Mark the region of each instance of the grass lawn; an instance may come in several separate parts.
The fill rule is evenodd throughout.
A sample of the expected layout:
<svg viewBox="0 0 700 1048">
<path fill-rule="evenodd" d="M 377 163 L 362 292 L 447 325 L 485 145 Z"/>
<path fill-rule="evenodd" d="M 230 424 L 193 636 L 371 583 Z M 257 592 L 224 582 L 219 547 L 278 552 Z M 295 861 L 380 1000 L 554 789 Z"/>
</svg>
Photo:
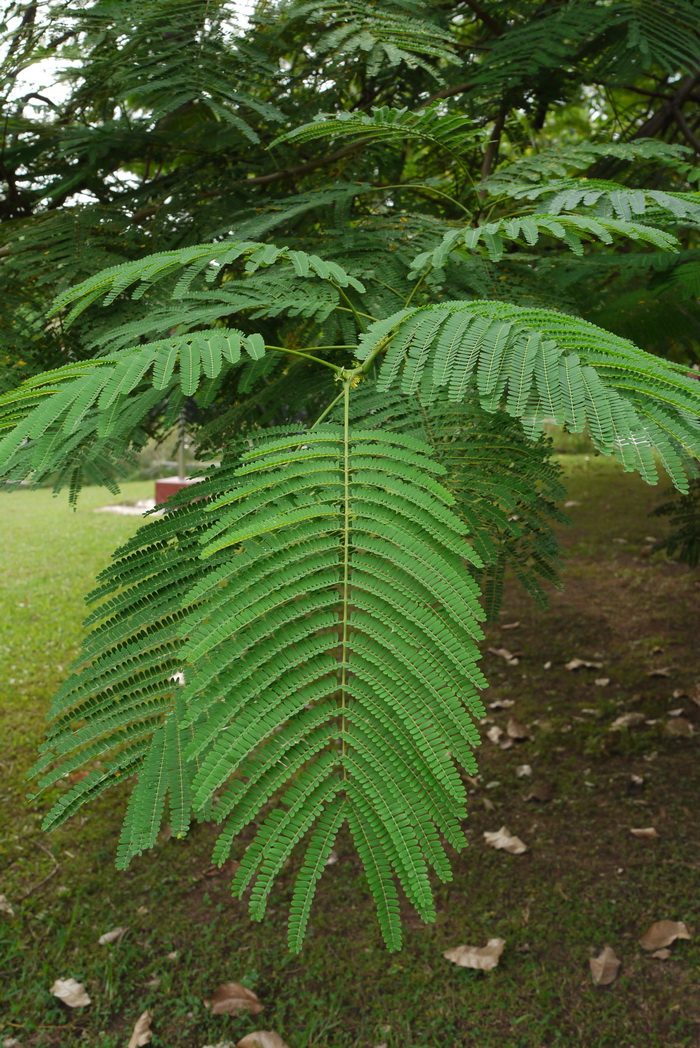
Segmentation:
<svg viewBox="0 0 700 1048">
<path fill-rule="evenodd" d="M 103 490 L 87 489 L 76 512 L 44 490 L 2 496 L 4 547 L 1 560 L 0 655 L 1 797 L 0 889 L 15 913 L 0 912 L 0 1038 L 15 1048 L 126 1048 L 135 1021 L 146 1008 L 153 1014 L 153 1048 L 198 1048 L 235 1043 L 252 1029 L 276 1030 L 292 1048 L 688 1048 L 700 1045 L 700 836 L 697 813 L 700 664 L 697 627 L 699 575 L 649 552 L 648 536 L 660 535 L 663 524 L 647 515 L 662 495 L 607 462 L 572 454 L 565 459 L 575 528 L 564 529 L 566 589 L 553 592 L 549 609 L 539 609 L 511 585 L 498 623 L 488 628 L 488 646 L 517 653 L 517 663 L 487 652 L 483 666 L 491 685 L 484 701 L 514 703 L 488 713 L 501 728 L 513 714 L 531 729 L 531 738 L 504 750 L 486 740 L 480 751 L 481 777 L 471 785 L 470 847 L 454 859 L 455 880 L 437 888 L 437 923 L 424 927 L 406 907 L 407 940 L 403 952 L 390 956 L 382 945 L 362 874 L 345 837 L 321 883 L 305 948 L 297 957 L 285 952 L 285 914 L 291 891 L 294 861 L 275 891 L 266 922 L 253 925 L 243 904 L 230 898 L 227 871 L 211 867 L 212 827 L 196 827 L 185 843 L 165 839 L 122 874 L 112 864 L 126 792 L 116 789 L 49 836 L 39 828 L 51 798 L 28 801 L 26 776 L 42 734 L 45 709 L 78 648 L 85 595 L 115 546 L 134 532 L 139 519 L 91 512 L 111 499 Z M 266 1008 L 259 1017 L 210 1015 L 203 1003 L 221 983 L 239 981 L 256 991 Z M 464 943 L 481 945 L 496 935 L 507 941 L 498 969 L 488 974 L 457 967 L 442 958 L 443 950 Z M 668 960 L 653 959 L 637 942 L 650 923 L 664 918 L 686 922 L 694 938 L 674 943 Z M 619 979 L 608 987 L 594 986 L 587 962 L 607 944 L 623 959 Z M 72 977 L 86 984 L 92 1004 L 70 1011 L 48 992 L 55 979 Z M 515 856 L 487 847 L 482 833 L 504 826 L 527 842 L 528 852 Z M 695 737 L 668 732 L 671 709 L 695 726 Z M 625 712 L 644 713 L 644 723 L 617 731 L 611 724 Z M 125 501 L 149 496 L 153 483 L 125 484 Z M 97 937 L 119 925 L 128 929 L 120 943 L 100 946 Z M 629 828 L 652 826 L 659 832 L 655 840 L 636 839 Z M 549 802 L 526 799 L 535 786 L 552 788 Z M 564 664 L 577 657 L 603 666 L 567 671 Z M 533 776 L 519 778 L 515 769 L 527 762 Z"/>
</svg>

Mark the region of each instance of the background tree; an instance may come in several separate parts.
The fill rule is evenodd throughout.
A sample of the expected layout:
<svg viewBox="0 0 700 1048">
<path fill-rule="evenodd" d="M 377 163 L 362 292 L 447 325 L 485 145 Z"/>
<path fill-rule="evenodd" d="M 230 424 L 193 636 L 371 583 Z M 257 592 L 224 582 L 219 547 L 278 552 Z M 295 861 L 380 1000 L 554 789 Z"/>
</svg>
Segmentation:
<svg viewBox="0 0 700 1048">
<path fill-rule="evenodd" d="M 250 910 L 261 917 L 274 878 L 293 845 L 310 833 L 292 907 L 290 942 L 300 945 L 316 882 L 339 827 L 347 821 L 367 872 L 389 946 L 400 944 L 395 875 L 423 918 L 433 916 L 428 867 L 450 878 L 443 841 L 460 847 L 464 789 L 452 758 L 470 770 L 479 702 L 477 582 L 492 615 L 507 565 L 542 600 L 541 579 L 555 579 L 556 545 L 550 525 L 562 490 L 541 429 L 547 419 L 589 433 L 596 447 L 655 483 L 658 460 L 683 491 L 700 447 L 696 389 L 684 363 L 697 337 L 697 199 L 693 96 L 698 87 L 697 39 L 689 3 L 417 4 L 261 4 L 242 33 L 228 4 L 159 0 L 142 10 L 129 4 L 21 5 L 10 10 L 4 169 L 8 187 L 1 277 L 8 310 L 4 378 L 3 419 L 2 463 L 9 480 L 53 478 L 75 495 L 86 479 L 114 486 L 128 454 L 188 411 L 201 453 L 219 458 L 191 504 L 182 495 L 163 520 L 145 525 L 104 576 L 83 657 L 53 705 L 54 722 L 39 767 L 43 787 L 85 762 L 92 770 L 53 809 L 47 824 L 60 822 L 126 772 L 139 773 L 120 844 L 120 864 L 154 843 L 168 795 L 174 831 L 184 835 L 192 813 L 227 821 L 216 855 L 223 862 L 238 831 L 285 791 L 263 820 L 235 880 L 240 893 L 255 879 Z M 15 75 L 50 55 L 65 64 L 66 97 L 16 93 Z"/>
</svg>

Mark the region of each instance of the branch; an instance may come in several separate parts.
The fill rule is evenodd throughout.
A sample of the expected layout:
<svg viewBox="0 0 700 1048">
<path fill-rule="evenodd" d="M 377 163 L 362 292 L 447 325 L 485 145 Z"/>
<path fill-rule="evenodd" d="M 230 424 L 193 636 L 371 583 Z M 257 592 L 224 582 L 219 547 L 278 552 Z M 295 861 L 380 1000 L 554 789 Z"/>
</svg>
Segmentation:
<svg viewBox="0 0 700 1048">
<path fill-rule="evenodd" d="M 696 73 L 685 77 L 680 83 L 676 92 L 673 97 L 663 103 L 642 125 L 631 137 L 634 139 L 657 136 L 666 129 L 674 118 L 675 111 L 681 107 L 691 94 L 700 81 L 700 74 Z"/>
<path fill-rule="evenodd" d="M 312 171 L 320 167 L 329 165 L 346 155 L 366 145 L 366 141 L 355 141 L 340 148 L 333 153 L 321 158 L 315 159 L 294 167 L 280 170 L 263 175 L 251 177 L 241 180 L 246 185 L 262 185 L 288 178 L 292 178 Z"/>
<path fill-rule="evenodd" d="M 673 107 L 672 114 L 687 141 L 695 150 L 700 155 L 700 139 L 689 126 L 680 108 Z"/>
<path fill-rule="evenodd" d="M 465 0 L 466 4 L 482 23 L 488 27 L 495 36 L 502 36 L 503 30 L 493 18 L 476 0 Z"/>
<path fill-rule="evenodd" d="M 503 104 L 500 109 L 495 121 L 492 133 L 487 146 L 481 168 L 481 178 L 483 182 L 490 174 L 497 158 L 502 133 L 504 128 L 507 111 L 507 107 Z M 478 189 L 478 196 L 482 201 L 488 195 L 486 190 Z"/>
</svg>

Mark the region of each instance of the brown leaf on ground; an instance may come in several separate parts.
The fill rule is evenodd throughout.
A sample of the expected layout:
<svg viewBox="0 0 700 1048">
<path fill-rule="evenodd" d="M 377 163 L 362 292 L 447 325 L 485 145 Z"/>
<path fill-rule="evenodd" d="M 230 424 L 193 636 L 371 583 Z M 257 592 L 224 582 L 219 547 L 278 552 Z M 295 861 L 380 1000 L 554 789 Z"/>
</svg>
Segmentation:
<svg viewBox="0 0 700 1048">
<path fill-rule="evenodd" d="M 98 945 L 103 945 L 120 942 L 128 929 L 125 927 L 119 926 L 112 930 L 101 935 L 98 940 Z"/>
<path fill-rule="evenodd" d="M 500 628 L 504 630 L 508 630 L 513 629 L 520 627 L 520 621 L 513 621 L 515 622 L 501 624 Z"/>
<path fill-rule="evenodd" d="M 510 738 L 516 740 L 525 740 L 530 738 L 530 732 L 525 724 L 513 717 L 510 717 L 507 724 L 507 733 Z"/>
<path fill-rule="evenodd" d="M 524 798 L 525 801 L 537 801 L 543 803 L 549 802 L 552 798 L 555 791 L 551 785 L 544 783 L 534 786 Z"/>
<path fill-rule="evenodd" d="M 596 686 L 603 687 L 607 687 L 610 683 L 610 678 L 606 677 L 602 677 L 600 678 L 596 678 L 594 682 Z"/>
<path fill-rule="evenodd" d="M 214 993 L 210 1001 L 205 1001 L 205 1007 L 210 1007 L 212 1014 L 236 1014 L 240 1012 L 248 1012 L 252 1014 L 257 1014 L 262 1011 L 264 1007 L 254 992 L 238 983 L 233 982 L 220 986 Z"/>
<path fill-rule="evenodd" d="M 152 1020 L 150 1013 L 147 1009 L 140 1016 L 135 1025 L 130 1039 L 127 1048 L 141 1048 L 151 1042 L 152 1038 L 152 1034 L 150 1029 Z"/>
<path fill-rule="evenodd" d="M 251 1032 L 237 1042 L 236 1048 L 289 1048 L 285 1041 L 275 1032 L 262 1030 Z"/>
<path fill-rule="evenodd" d="M 532 776 L 532 769 L 531 765 L 527 764 L 523 764 L 516 767 L 516 777 L 520 778 Z"/>
<path fill-rule="evenodd" d="M 613 949 L 607 945 L 597 957 L 591 957 L 589 962 L 593 981 L 596 985 L 609 985 L 617 978 L 621 963 L 620 959 L 616 956 Z"/>
<path fill-rule="evenodd" d="M 497 648 L 489 647 L 487 650 L 491 653 L 503 659 L 508 665 L 519 665 L 519 659 L 518 654 L 513 653 L 504 647 Z"/>
<path fill-rule="evenodd" d="M 652 959 L 667 960 L 671 955 L 671 950 L 667 948 L 663 948 L 653 952 L 651 955 Z"/>
<path fill-rule="evenodd" d="M 672 671 L 670 667 L 664 667 L 662 668 L 656 668 L 647 672 L 646 676 L 652 678 L 670 678 L 672 674 Z"/>
<path fill-rule="evenodd" d="M 67 979 L 57 979 L 50 988 L 50 992 L 61 1000 L 68 1006 L 72 1008 L 80 1008 L 88 1006 L 92 1001 L 86 991 L 84 984 L 78 982 L 73 978 Z"/>
<path fill-rule="evenodd" d="M 637 726 L 641 724 L 645 721 L 645 714 L 638 712 L 629 712 L 618 717 L 611 725 L 611 729 L 616 730 L 622 730 Z"/>
<path fill-rule="evenodd" d="M 669 719 L 665 726 L 665 730 L 666 734 L 679 737 L 691 737 L 694 733 L 694 729 L 692 723 L 684 717 L 676 716 Z"/>
<path fill-rule="evenodd" d="M 478 947 L 463 945 L 445 951 L 442 956 L 456 965 L 481 970 L 492 970 L 497 966 L 505 946 L 505 940 L 501 938 L 490 938 L 485 947 Z"/>
<path fill-rule="evenodd" d="M 483 835 L 487 844 L 499 850 L 504 850 L 511 854 L 521 854 L 527 851 L 527 847 L 523 841 L 516 836 L 510 834 L 506 827 L 502 826 L 498 831 L 494 832 L 484 831 Z"/>
<path fill-rule="evenodd" d="M 490 741 L 497 745 L 502 749 L 508 749 L 513 746 L 513 741 L 505 735 L 503 729 L 496 725 L 493 725 L 487 732 L 486 734 Z"/>
<path fill-rule="evenodd" d="M 671 945 L 678 939 L 690 939 L 691 936 L 684 922 L 679 922 L 668 920 L 663 920 L 653 923 L 640 939 L 640 944 L 645 950 L 654 951 Z"/>
<path fill-rule="evenodd" d="M 11 916 L 14 916 L 14 910 L 12 905 L 9 901 L 4 894 L 0 894 L 0 912 L 4 912 Z"/>
<path fill-rule="evenodd" d="M 495 710 L 505 709 L 510 708 L 515 704 L 514 700 L 510 699 L 500 699 L 489 703 L 489 708 Z"/>
<path fill-rule="evenodd" d="M 578 658 L 574 658 L 565 664 L 565 669 L 569 671 L 574 671 L 581 668 L 602 669 L 603 667 L 603 662 L 593 661 Z"/>
<path fill-rule="evenodd" d="M 659 835 L 655 827 L 651 826 L 650 827 L 638 828 L 630 828 L 630 833 L 637 838 L 649 840 L 658 838 Z"/>
</svg>

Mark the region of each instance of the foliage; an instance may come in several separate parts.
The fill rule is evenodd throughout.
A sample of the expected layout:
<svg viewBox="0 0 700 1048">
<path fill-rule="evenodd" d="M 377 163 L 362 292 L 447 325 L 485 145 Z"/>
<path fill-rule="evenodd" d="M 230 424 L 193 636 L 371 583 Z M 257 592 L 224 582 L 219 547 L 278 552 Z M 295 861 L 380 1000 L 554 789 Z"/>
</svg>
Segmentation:
<svg viewBox="0 0 700 1048">
<path fill-rule="evenodd" d="M 463 846 L 464 772 L 473 773 L 480 703 L 479 620 L 497 613 L 503 574 L 509 566 L 539 601 L 556 575 L 560 482 L 541 428 L 548 420 L 591 436 L 596 448 L 655 484 L 659 463 L 684 493 L 700 453 L 697 388 L 685 361 L 697 338 L 697 233 L 700 205 L 692 156 L 697 137 L 682 108 L 697 87 L 689 4 L 675 0 L 660 24 L 657 3 L 571 1 L 544 11 L 492 1 L 452 8 L 403 0 L 384 5 L 279 2 L 258 5 L 251 25 L 237 31 L 229 3 L 157 0 L 136 16 L 131 5 L 98 0 L 83 7 L 15 5 L 4 68 L 9 100 L 3 168 L 7 186 L 0 280 L 10 308 L 3 323 L 0 465 L 8 482 L 67 484 L 73 501 L 87 480 L 115 488 L 129 454 L 185 416 L 202 452 L 215 460 L 193 493 L 182 493 L 120 549 L 95 590 L 84 651 L 52 705 L 50 732 L 35 770 L 43 790 L 80 768 L 88 772 L 54 804 L 45 825 L 57 825 L 124 776 L 136 776 L 118 851 L 121 867 L 154 844 L 167 806 L 174 835 L 185 836 L 193 816 L 224 823 L 214 856 L 222 864 L 247 823 L 256 829 L 233 882 L 259 920 L 278 872 L 302 839 L 306 849 L 291 904 L 290 946 L 300 949 L 317 881 L 341 826 L 347 824 L 363 863 L 388 947 L 400 947 L 400 888 L 425 921 L 435 916 L 429 872 L 450 879 L 446 845 Z M 12 76 L 48 55 L 82 62 L 66 70 L 67 96 L 58 102 L 11 88 Z M 629 339 L 635 305 L 648 293 L 665 319 L 660 337 Z M 672 99 L 654 123 L 635 96 Z M 585 112 L 586 135 L 562 130 L 562 120 Z M 593 101 L 610 125 L 592 136 Z M 679 322 L 667 309 L 682 298 Z"/>
</svg>

